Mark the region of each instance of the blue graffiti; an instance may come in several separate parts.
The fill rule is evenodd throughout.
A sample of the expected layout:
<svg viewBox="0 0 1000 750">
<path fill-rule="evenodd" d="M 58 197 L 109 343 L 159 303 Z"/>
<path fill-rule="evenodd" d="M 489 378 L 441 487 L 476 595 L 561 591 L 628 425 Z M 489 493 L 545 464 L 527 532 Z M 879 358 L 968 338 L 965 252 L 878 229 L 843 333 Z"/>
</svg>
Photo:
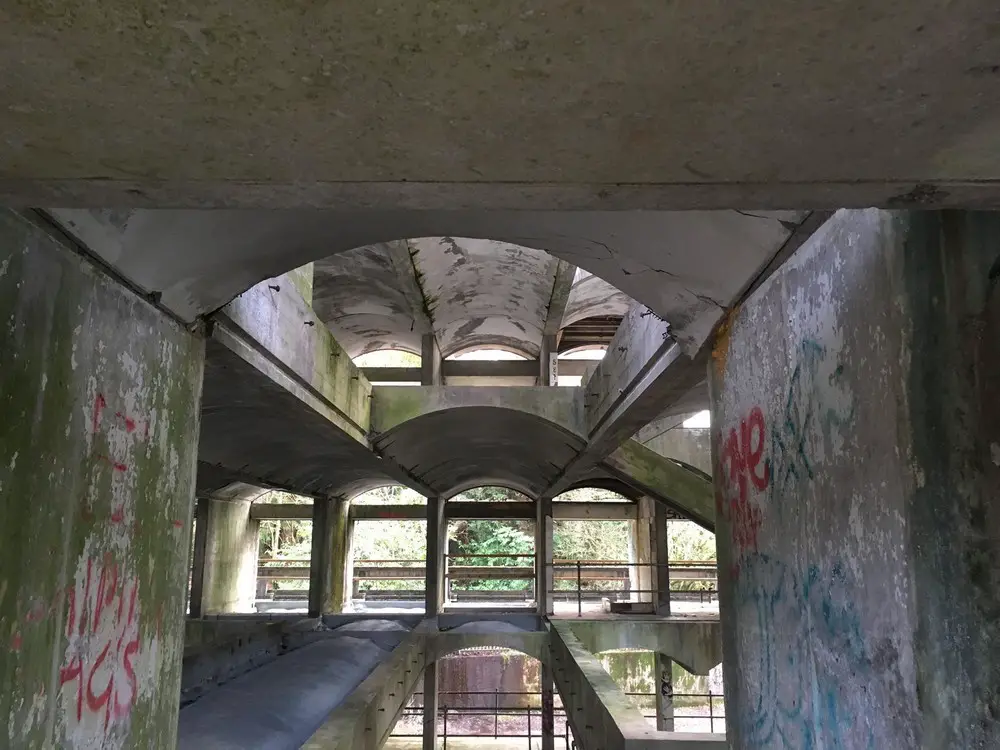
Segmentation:
<svg viewBox="0 0 1000 750">
<path fill-rule="evenodd" d="M 740 656 L 740 727 L 743 747 L 818 750 L 822 748 L 875 748 L 873 728 L 858 723 L 848 700 L 855 686 L 848 683 L 854 674 L 863 682 L 872 669 L 860 616 L 847 597 L 853 587 L 841 565 L 835 563 L 826 573 L 811 565 L 802 574 L 767 554 L 752 554 L 745 560 L 737 585 L 738 621 L 744 624 L 738 636 Z"/>
</svg>

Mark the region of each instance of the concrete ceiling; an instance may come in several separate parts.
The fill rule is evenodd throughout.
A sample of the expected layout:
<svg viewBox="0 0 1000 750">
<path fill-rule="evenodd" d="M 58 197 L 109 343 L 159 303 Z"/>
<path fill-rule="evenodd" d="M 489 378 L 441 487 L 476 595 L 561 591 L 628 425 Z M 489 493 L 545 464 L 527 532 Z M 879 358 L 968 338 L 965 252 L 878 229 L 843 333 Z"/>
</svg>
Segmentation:
<svg viewBox="0 0 1000 750">
<path fill-rule="evenodd" d="M 182 320 L 190 321 L 221 306 L 253 284 L 312 261 L 382 242 L 421 237 L 490 239 L 495 244 L 477 243 L 475 247 L 518 246 L 509 253 L 524 259 L 519 269 L 526 272 L 542 268 L 542 256 L 529 250 L 545 251 L 593 274 L 671 322 L 671 334 L 689 351 L 697 350 L 728 307 L 808 215 L 802 212 L 774 212 L 757 214 L 735 211 L 656 212 L 432 211 L 347 212 L 312 210 L 111 210 L 49 209 L 49 215 L 110 266 Z M 396 316 L 403 302 L 391 289 L 391 275 L 375 255 L 362 252 L 356 289 L 379 287 L 384 308 L 374 304 L 367 314 L 371 319 Z M 463 296 L 451 294 L 448 273 L 459 265 L 460 255 L 452 255 L 453 265 L 428 265 L 428 291 L 442 303 L 442 333 L 448 340 L 462 338 L 457 315 Z M 499 261 L 479 255 L 461 273 L 471 279 L 495 279 L 504 270 L 504 253 Z M 444 241 L 428 241 L 420 249 L 430 257 L 449 250 Z M 537 316 L 542 284 L 526 304 L 524 315 Z"/>
<path fill-rule="evenodd" d="M 984 0 L 810 3 L 788 0 L 740 3 L 645 0 L 569 5 L 553 0 L 445 3 L 136 3 L 131 0 L 69 0 L 57 3 L 11 2 L 0 7 L 0 160 L 5 198 L 37 205 L 282 205 L 534 208 L 833 208 L 842 206 L 987 202 L 996 200 L 1000 173 L 1000 97 L 996 97 L 1000 7 Z"/>
<path fill-rule="evenodd" d="M 475 346 L 501 347 L 537 357 L 553 293 L 558 260 L 543 251 L 501 242 L 456 237 L 437 237 L 365 246 L 319 260 L 314 265 L 313 307 L 352 357 L 386 347 L 421 352 L 422 319 L 426 318 L 444 357 Z M 593 315 L 624 315 L 633 300 L 595 276 L 584 273 L 570 289 L 563 323 L 556 322 L 556 328 Z"/>
</svg>

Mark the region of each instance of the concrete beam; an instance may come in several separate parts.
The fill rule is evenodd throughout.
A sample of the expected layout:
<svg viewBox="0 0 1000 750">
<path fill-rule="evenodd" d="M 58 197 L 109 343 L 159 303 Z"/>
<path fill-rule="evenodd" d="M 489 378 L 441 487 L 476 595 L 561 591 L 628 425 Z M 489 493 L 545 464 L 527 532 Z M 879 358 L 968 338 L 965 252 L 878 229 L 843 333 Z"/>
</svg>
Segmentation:
<svg viewBox="0 0 1000 750">
<path fill-rule="evenodd" d="M 684 517 L 694 521 L 708 530 L 715 532 L 715 496 L 711 478 L 699 471 L 678 461 L 664 457 L 631 439 L 600 463 L 604 469 L 640 491 L 667 505 Z"/>
<path fill-rule="evenodd" d="M 566 710 L 566 716 L 577 742 L 583 750 L 701 750 L 728 747 L 724 736 L 716 735 L 656 731 L 604 669 L 599 660 L 583 646 L 567 622 L 553 621 L 550 633 L 550 643 L 554 680 Z"/>
<path fill-rule="evenodd" d="M 298 520 L 313 519 L 313 506 L 309 504 L 277 503 L 254 503 L 250 509 L 250 518 L 254 520 Z"/>
<path fill-rule="evenodd" d="M 441 363 L 442 376 L 446 379 L 450 377 L 473 378 L 523 378 L 536 376 L 541 366 L 541 361 L 537 359 L 491 361 L 487 360 L 446 360 Z M 363 367 L 361 371 L 370 382 L 421 382 L 421 367 Z M 558 371 L 561 375 L 582 376 L 590 363 L 586 360 L 559 360 Z"/>
<path fill-rule="evenodd" d="M 426 518 L 427 506 L 423 504 L 419 505 L 380 505 L 356 504 L 352 503 L 350 509 L 350 521 L 369 520 L 422 520 Z"/>
<path fill-rule="evenodd" d="M 552 516 L 556 520 L 636 520 L 637 504 L 632 502 L 573 502 L 557 501 L 552 503 Z"/>
<path fill-rule="evenodd" d="M 472 502 L 460 502 L 448 501 L 445 507 L 445 514 L 447 519 L 498 519 L 531 520 L 535 518 L 535 504 L 530 502 L 510 502 L 494 503 Z"/>
<path fill-rule="evenodd" d="M 562 260 L 557 260 L 552 290 L 547 308 L 546 318 L 543 330 L 543 336 L 557 336 L 562 328 L 565 313 L 570 294 L 577 271 L 577 266 Z"/>
</svg>

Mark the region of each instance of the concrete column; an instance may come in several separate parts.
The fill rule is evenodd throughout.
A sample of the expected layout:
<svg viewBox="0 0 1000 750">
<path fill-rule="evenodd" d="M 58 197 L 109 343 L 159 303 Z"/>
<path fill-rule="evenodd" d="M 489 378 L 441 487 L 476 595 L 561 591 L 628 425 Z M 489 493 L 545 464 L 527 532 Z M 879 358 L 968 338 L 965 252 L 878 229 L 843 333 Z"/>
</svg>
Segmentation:
<svg viewBox="0 0 1000 750">
<path fill-rule="evenodd" d="M 552 498 L 540 498 L 537 503 L 536 536 L 535 540 L 536 564 L 536 577 L 535 582 L 537 610 L 540 615 L 553 615 L 553 597 L 550 593 L 553 589 L 554 572 L 552 567 L 553 559 L 553 529 Z"/>
<path fill-rule="evenodd" d="M 12 211 L 0 210 L 0 572 L 0 713 L 5 719 L 2 746 L 17 748 L 175 747 L 190 554 L 204 342 L 101 272 L 46 231 Z"/>
<path fill-rule="evenodd" d="M 673 662 L 667 655 L 655 652 L 654 659 L 654 673 L 657 678 L 656 709 L 657 731 L 674 731 L 674 694 L 672 676 Z"/>
<path fill-rule="evenodd" d="M 654 599 L 653 590 L 655 583 L 655 567 L 656 561 L 654 551 L 653 532 L 653 524 L 655 513 L 654 505 L 655 501 L 647 497 L 640 497 L 638 505 L 637 521 L 634 526 L 634 562 L 639 563 L 638 567 L 631 568 L 631 580 L 634 584 L 633 590 L 639 592 L 632 597 L 633 601 L 653 603 Z"/>
<path fill-rule="evenodd" d="M 558 386 L 558 345 L 556 336 L 552 335 L 542 336 L 539 357 L 539 371 L 538 384 L 542 386 Z"/>
<path fill-rule="evenodd" d="M 428 662 L 424 672 L 423 689 L 423 741 L 422 746 L 423 750 L 435 750 L 438 745 L 438 724 L 437 719 L 439 702 L 437 670 L 437 662 Z"/>
<path fill-rule="evenodd" d="M 343 612 L 353 589 L 353 538 L 354 524 L 349 519 L 350 501 L 346 499 L 336 499 L 331 507 L 331 536 L 332 552 L 329 563 L 329 582 L 326 598 L 326 611 L 332 613 Z"/>
<path fill-rule="evenodd" d="M 425 613 L 429 616 L 436 616 L 441 610 L 444 599 L 444 561 L 443 556 L 445 552 L 446 536 L 443 532 L 445 522 L 444 509 L 445 501 L 439 497 L 427 497 L 427 541 L 425 587 Z"/>
<path fill-rule="evenodd" d="M 332 581 L 331 562 L 333 554 L 332 518 L 334 501 L 327 498 L 315 498 L 312 507 L 312 539 L 310 559 L 310 573 L 308 603 L 308 616 L 314 618 L 322 616 L 325 605 L 330 600 L 330 585 Z"/>
<path fill-rule="evenodd" d="M 425 386 L 442 385 L 442 358 L 436 337 L 433 333 L 422 335 L 421 344 L 421 384 Z"/>
<path fill-rule="evenodd" d="M 541 698 L 541 750 L 554 750 L 555 746 L 554 719 L 554 680 L 551 666 L 543 662 L 540 666 Z"/>
<path fill-rule="evenodd" d="M 661 503 L 653 501 L 653 557 L 656 564 L 653 574 L 654 587 L 656 591 L 654 597 L 655 613 L 662 616 L 669 616 L 671 612 L 670 593 L 669 546 L 669 536 L 668 513 L 666 507 Z"/>
<path fill-rule="evenodd" d="M 250 518 L 251 500 L 213 498 L 209 501 L 205 560 L 201 608 L 204 615 L 252 611 L 256 594 L 259 540 L 259 522 Z"/>
<path fill-rule="evenodd" d="M 189 593 L 189 617 L 196 619 L 201 618 L 203 614 L 205 570 L 208 533 L 210 498 L 198 498 L 196 502 L 195 517 L 195 537 L 193 547 L 191 570 L 191 581 Z"/>
<path fill-rule="evenodd" d="M 1000 618 L 1000 514 L 996 500 L 1000 495 L 1000 214 L 965 212 L 895 212 L 839 211 L 737 310 L 714 345 L 711 381 L 728 740 L 735 750 L 758 748 L 779 741 L 786 747 L 910 749 L 1000 747 Z"/>
</svg>

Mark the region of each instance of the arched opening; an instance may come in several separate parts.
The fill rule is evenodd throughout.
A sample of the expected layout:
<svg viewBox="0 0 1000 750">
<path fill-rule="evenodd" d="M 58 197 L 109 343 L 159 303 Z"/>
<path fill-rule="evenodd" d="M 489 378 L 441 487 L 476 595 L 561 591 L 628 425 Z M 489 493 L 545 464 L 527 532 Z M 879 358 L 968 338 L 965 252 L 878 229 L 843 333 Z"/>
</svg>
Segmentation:
<svg viewBox="0 0 1000 750">
<path fill-rule="evenodd" d="M 586 383 L 599 363 L 606 356 L 607 344 L 590 344 L 559 353 L 558 357 L 559 365 L 558 385 L 577 387 Z"/>
</svg>

